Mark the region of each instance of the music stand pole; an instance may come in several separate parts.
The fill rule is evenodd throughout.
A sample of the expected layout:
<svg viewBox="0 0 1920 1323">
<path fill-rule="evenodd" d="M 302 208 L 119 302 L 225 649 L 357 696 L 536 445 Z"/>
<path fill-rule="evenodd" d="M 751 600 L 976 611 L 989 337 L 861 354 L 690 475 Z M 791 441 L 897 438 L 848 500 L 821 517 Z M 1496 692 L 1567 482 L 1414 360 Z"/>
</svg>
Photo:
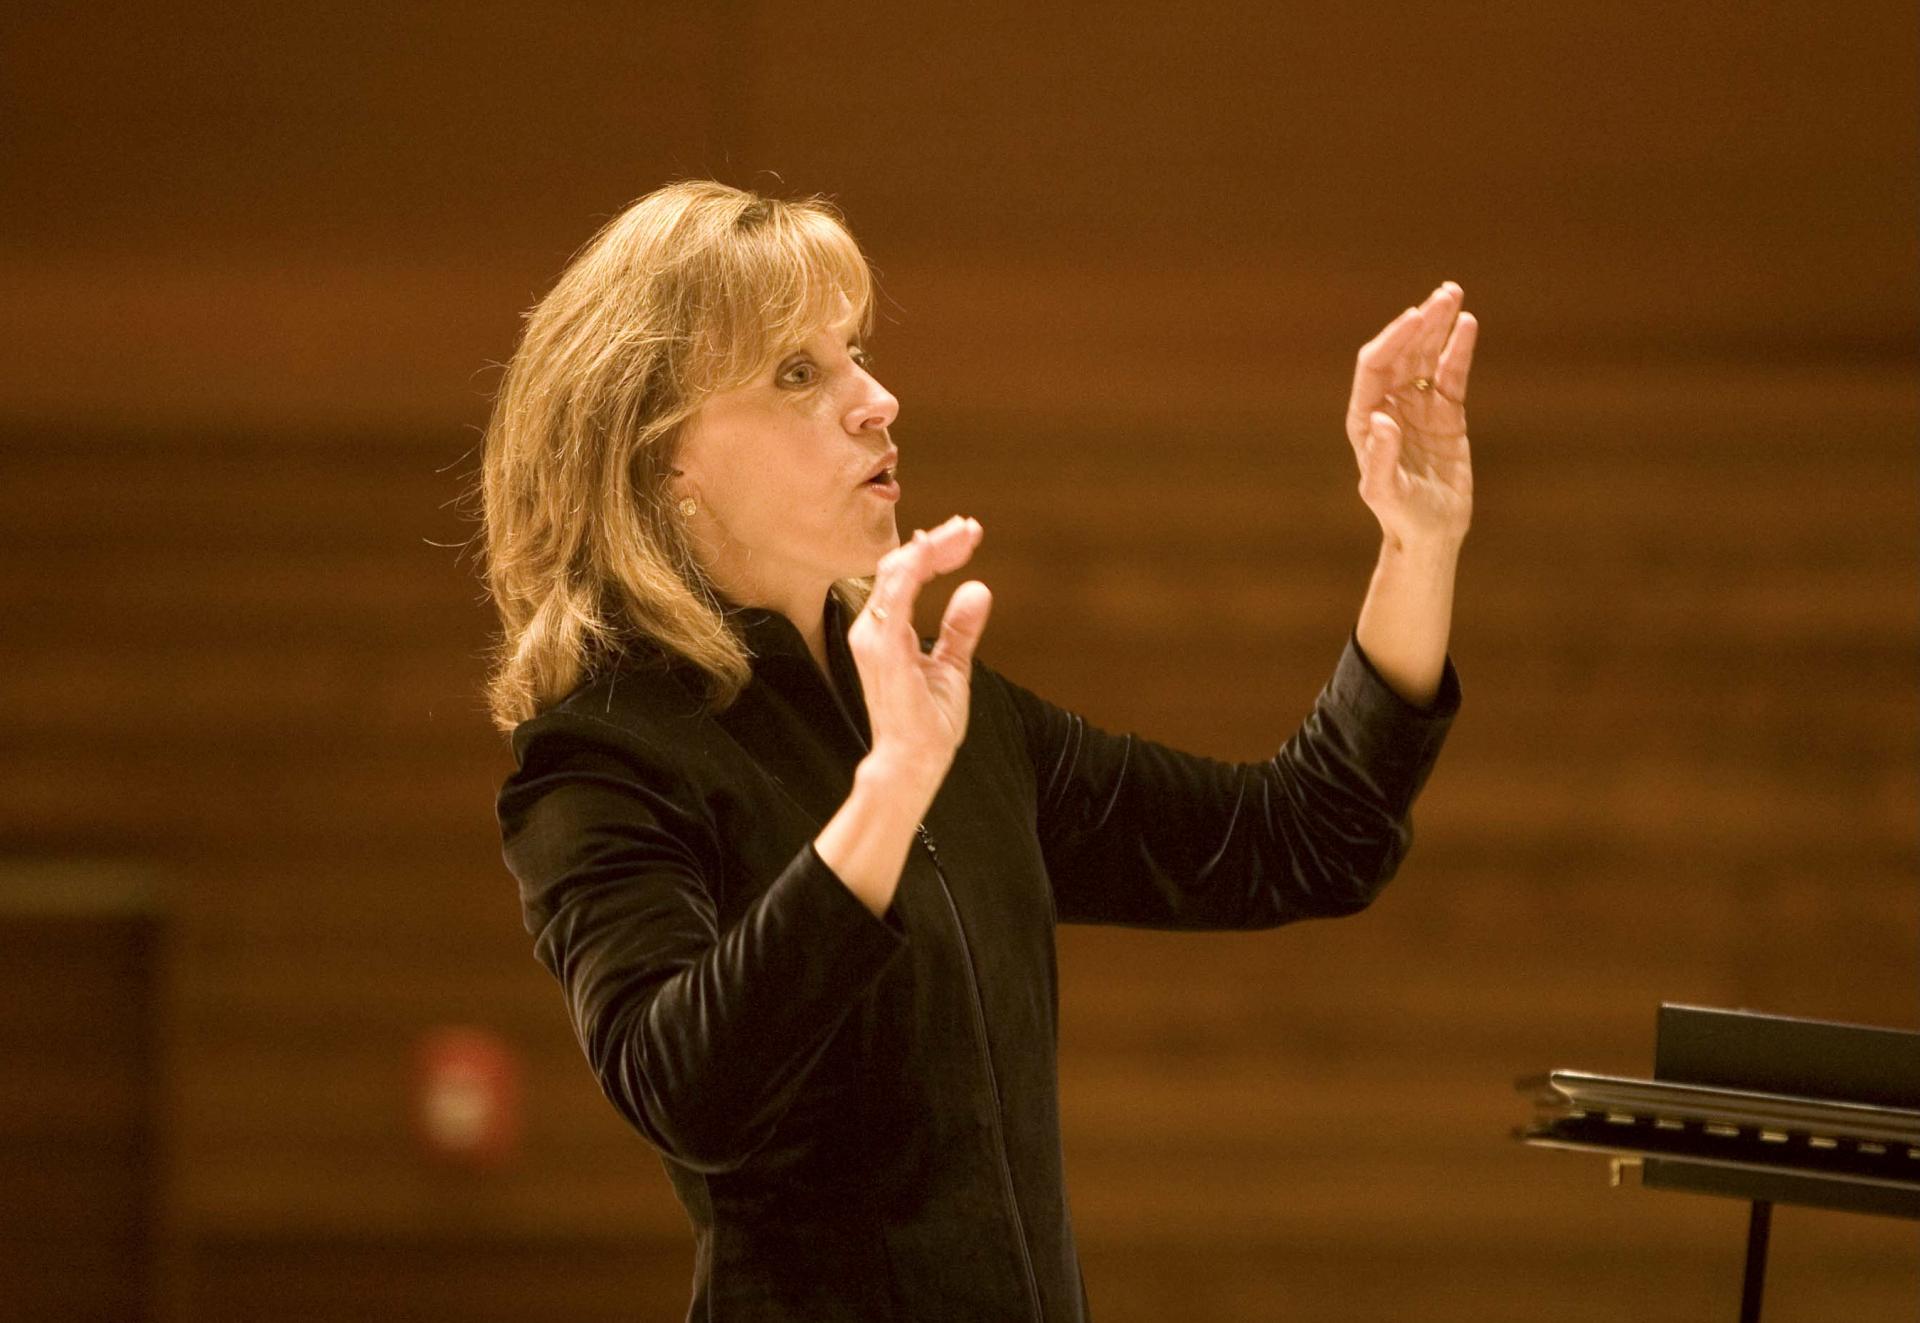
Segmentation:
<svg viewBox="0 0 1920 1323">
<path fill-rule="evenodd" d="M 1741 1323 L 1760 1323 L 1762 1296 L 1767 1259 L 1772 1201 L 1763 1199 L 1752 1200 L 1749 1224 L 1740 1317 Z"/>
</svg>

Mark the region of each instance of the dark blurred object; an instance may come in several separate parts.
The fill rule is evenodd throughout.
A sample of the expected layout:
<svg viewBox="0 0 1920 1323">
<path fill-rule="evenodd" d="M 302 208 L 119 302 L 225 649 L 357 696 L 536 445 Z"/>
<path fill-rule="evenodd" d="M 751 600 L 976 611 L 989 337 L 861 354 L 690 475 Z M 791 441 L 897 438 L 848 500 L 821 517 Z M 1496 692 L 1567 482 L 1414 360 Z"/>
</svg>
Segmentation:
<svg viewBox="0 0 1920 1323">
<path fill-rule="evenodd" d="M 151 876 L 115 861 L 0 856 L 0 973 L 8 981 L 0 1003 L 0 1208 L 0 1317 L 85 1323 L 139 1323 L 152 1317 L 159 1227 L 160 990 L 163 929 Z"/>
</svg>

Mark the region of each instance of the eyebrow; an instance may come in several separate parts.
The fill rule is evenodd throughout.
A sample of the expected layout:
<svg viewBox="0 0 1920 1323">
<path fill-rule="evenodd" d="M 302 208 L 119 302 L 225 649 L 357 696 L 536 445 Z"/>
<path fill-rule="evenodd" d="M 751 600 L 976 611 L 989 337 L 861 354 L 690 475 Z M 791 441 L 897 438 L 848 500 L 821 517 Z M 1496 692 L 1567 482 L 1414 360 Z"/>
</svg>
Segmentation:
<svg viewBox="0 0 1920 1323">
<path fill-rule="evenodd" d="M 809 353 L 809 345 L 803 344 L 795 347 L 782 356 L 779 361 L 783 363 L 796 356 Z M 857 334 L 849 338 L 845 343 L 849 346 L 857 346 L 864 347 L 864 337 Z"/>
</svg>

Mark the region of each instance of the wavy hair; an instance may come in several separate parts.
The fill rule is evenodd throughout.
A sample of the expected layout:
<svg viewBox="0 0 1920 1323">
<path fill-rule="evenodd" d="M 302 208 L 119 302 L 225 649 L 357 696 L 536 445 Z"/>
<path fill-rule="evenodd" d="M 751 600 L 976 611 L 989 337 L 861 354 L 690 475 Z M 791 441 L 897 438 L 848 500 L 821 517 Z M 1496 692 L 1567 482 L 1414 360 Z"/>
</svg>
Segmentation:
<svg viewBox="0 0 1920 1323">
<path fill-rule="evenodd" d="M 843 292 L 854 306 L 864 335 L 873 329 L 873 272 L 835 207 L 825 199 L 777 200 L 712 181 L 681 181 L 642 196 L 607 223 L 572 258 L 555 285 L 531 310 L 492 404 L 479 479 L 484 579 L 501 623 L 485 694 L 493 723 L 506 731 L 562 698 L 600 668 L 646 642 L 699 668 L 711 711 L 730 705 L 750 679 L 750 654 L 727 620 L 722 601 L 697 562 L 665 490 L 680 429 L 709 395 L 749 381 L 779 354 L 825 324 Z M 864 602 L 871 578 L 836 582 L 832 590 L 853 611 Z"/>
</svg>

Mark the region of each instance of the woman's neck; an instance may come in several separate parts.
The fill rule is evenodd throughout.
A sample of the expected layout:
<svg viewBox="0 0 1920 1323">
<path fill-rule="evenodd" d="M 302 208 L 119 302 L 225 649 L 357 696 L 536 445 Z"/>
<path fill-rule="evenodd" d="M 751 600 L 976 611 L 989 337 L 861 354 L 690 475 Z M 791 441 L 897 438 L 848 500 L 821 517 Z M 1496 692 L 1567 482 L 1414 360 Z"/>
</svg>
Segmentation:
<svg viewBox="0 0 1920 1323">
<path fill-rule="evenodd" d="M 831 585 L 824 587 L 801 588 L 785 594 L 765 592 L 744 593 L 737 597 L 730 593 L 722 594 L 738 605 L 765 609 L 782 615 L 795 627 L 822 675 L 832 682 L 824 620 L 826 604 Z"/>
</svg>

